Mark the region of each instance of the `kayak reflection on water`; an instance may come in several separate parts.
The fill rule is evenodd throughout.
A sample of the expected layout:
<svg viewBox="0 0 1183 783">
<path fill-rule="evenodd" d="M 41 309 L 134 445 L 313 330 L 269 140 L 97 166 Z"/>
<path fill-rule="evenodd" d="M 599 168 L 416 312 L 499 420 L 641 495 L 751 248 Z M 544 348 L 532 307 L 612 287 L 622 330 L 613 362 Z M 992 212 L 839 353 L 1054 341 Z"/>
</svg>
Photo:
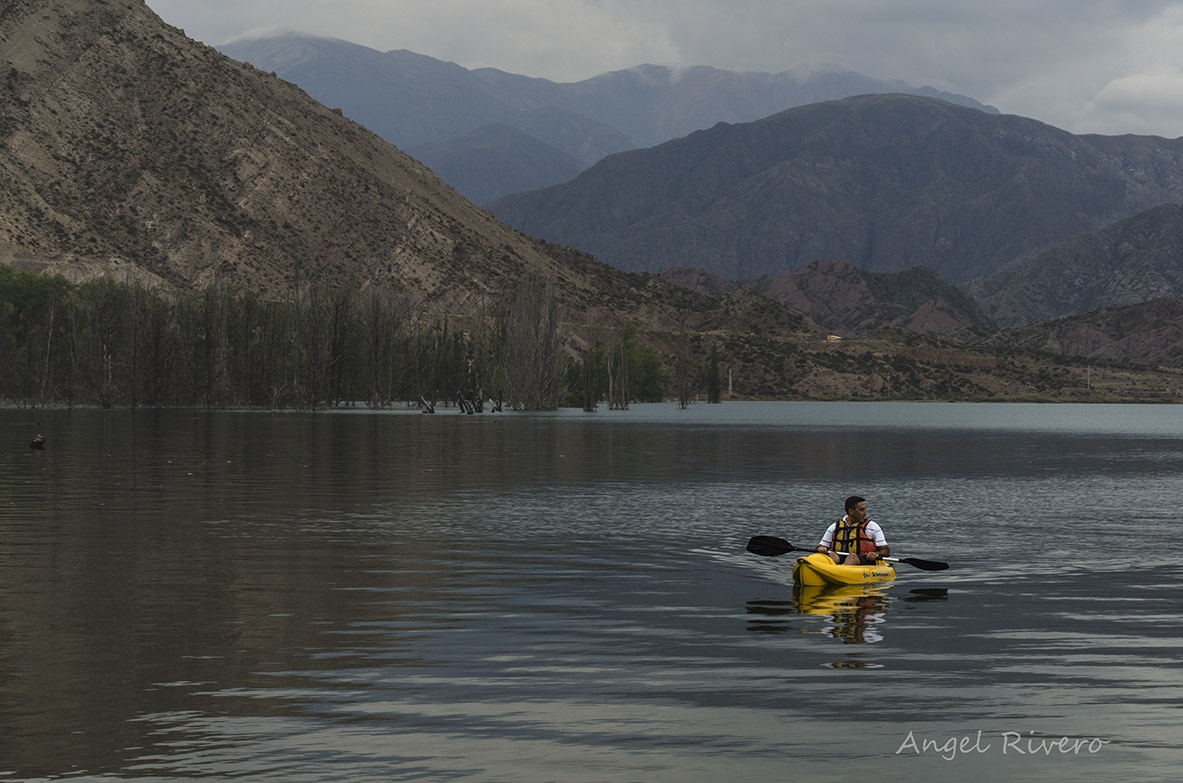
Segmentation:
<svg viewBox="0 0 1183 783">
<path fill-rule="evenodd" d="M 892 595 L 888 587 L 881 585 L 841 585 L 823 586 L 798 584 L 793 587 L 792 600 L 755 600 L 747 602 L 748 630 L 758 633 L 785 633 L 794 629 L 790 618 L 799 615 L 827 618 L 828 622 L 824 630 L 818 631 L 815 624 L 800 625 L 799 630 L 804 634 L 827 635 L 840 640 L 846 644 L 870 644 L 882 641 L 883 635 L 878 626 L 883 622 L 893 600 L 901 600 L 899 595 Z M 947 588 L 916 588 L 901 598 L 905 602 L 913 602 L 947 600 Z"/>
<path fill-rule="evenodd" d="M 799 614 L 818 616 L 829 616 L 834 622 L 825 632 L 847 644 L 867 644 L 882 641 L 883 635 L 875 626 L 882 622 L 890 602 L 883 588 L 873 585 L 816 586 L 812 585 L 794 585 L 793 596 Z"/>
</svg>

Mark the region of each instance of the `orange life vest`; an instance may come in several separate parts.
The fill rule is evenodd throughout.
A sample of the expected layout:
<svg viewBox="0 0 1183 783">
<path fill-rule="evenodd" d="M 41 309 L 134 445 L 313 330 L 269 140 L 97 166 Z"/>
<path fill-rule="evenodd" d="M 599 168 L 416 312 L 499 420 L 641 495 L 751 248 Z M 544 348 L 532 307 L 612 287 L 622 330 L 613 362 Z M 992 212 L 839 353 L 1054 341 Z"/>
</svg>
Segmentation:
<svg viewBox="0 0 1183 783">
<path fill-rule="evenodd" d="M 855 552 L 859 554 L 874 554 L 878 553 L 878 547 L 873 540 L 866 533 L 866 527 L 869 520 L 865 520 L 861 525 L 855 526 L 849 523 L 847 519 L 843 518 L 837 522 L 833 536 L 831 548 L 837 551 L 848 553 Z"/>
</svg>

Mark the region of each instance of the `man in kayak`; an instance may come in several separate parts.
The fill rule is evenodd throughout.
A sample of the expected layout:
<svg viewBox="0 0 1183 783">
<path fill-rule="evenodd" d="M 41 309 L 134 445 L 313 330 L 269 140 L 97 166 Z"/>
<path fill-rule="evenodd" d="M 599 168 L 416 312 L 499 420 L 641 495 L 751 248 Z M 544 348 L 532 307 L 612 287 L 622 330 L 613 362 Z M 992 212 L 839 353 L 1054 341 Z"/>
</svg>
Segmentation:
<svg viewBox="0 0 1183 783">
<path fill-rule="evenodd" d="M 846 516 L 828 527 L 817 547 L 816 551 L 826 554 L 837 564 L 852 565 L 872 565 L 879 559 L 890 555 L 890 549 L 887 544 L 881 527 L 867 516 L 866 499 L 858 496 L 850 496 L 845 503 Z"/>
</svg>

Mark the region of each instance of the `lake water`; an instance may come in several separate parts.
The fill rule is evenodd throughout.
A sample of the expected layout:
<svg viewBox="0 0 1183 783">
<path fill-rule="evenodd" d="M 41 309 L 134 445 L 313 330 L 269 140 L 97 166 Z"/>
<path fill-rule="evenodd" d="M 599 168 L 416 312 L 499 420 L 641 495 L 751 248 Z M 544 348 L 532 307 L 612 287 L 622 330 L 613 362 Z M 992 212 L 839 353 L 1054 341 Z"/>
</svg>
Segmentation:
<svg viewBox="0 0 1183 783">
<path fill-rule="evenodd" d="M 481 415 L 350 412 L 309 414 L 0 410 L 0 781 L 233 779 L 277 781 L 807 781 L 875 775 L 906 781 L 1175 781 L 1183 759 L 1183 644 L 1178 507 L 1183 488 L 1183 408 L 1168 406 L 727 403 L 711 406 L 642 405 L 623 412 Z M 771 534 L 811 547 L 851 493 L 865 495 L 897 556 L 949 561 L 951 569 L 933 573 L 901 565 L 892 587 L 850 594 L 794 594 L 789 573 L 794 557 L 760 558 L 743 549 L 750 535 Z M 27 447 L 37 431 L 48 439 L 43 452 Z"/>
</svg>

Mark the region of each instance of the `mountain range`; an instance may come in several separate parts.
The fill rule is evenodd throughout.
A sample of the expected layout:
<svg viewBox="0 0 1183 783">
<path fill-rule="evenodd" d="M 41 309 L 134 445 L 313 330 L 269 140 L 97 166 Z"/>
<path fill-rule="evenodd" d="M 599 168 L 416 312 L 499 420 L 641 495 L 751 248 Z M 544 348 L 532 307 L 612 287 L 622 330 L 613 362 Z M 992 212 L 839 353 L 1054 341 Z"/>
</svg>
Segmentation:
<svg viewBox="0 0 1183 783">
<path fill-rule="evenodd" d="M 402 292 L 417 308 L 464 311 L 498 300 L 529 274 L 551 279 L 573 313 L 592 318 L 604 311 L 605 287 L 617 291 L 610 319 L 641 307 L 678 307 L 683 293 L 635 285 L 631 278 L 584 255 L 522 236 L 465 200 L 421 164 L 365 128 L 318 103 L 294 85 L 233 60 L 166 25 L 140 0 L 11 0 L 0 11 L 0 245 L 0 260 L 24 270 L 59 273 L 76 280 L 102 275 L 180 289 L 222 285 L 283 299 L 314 285 L 354 285 Z"/>
<path fill-rule="evenodd" d="M 1154 301 L 1166 297 L 1183 298 L 1183 204 L 1167 203 L 1096 230 L 1072 237 L 1047 249 L 1027 254 L 987 277 L 973 281 L 966 289 L 998 325 L 1006 327 L 1044 321 L 1106 308 Z"/>
<path fill-rule="evenodd" d="M 557 293 L 571 344 L 589 339 L 587 331 L 633 323 L 667 360 L 690 348 L 699 358 L 718 345 L 748 394 L 816 398 L 1004 398 L 1055 395 L 1070 371 L 1047 381 L 1048 352 L 1102 351 L 1129 359 L 1174 358 L 1164 347 L 1182 326 L 1168 306 L 1145 302 L 1077 318 L 1074 337 L 1042 323 L 999 333 L 981 318 L 1029 309 L 1022 297 L 1038 300 L 1040 281 L 982 289 L 977 301 L 938 268 L 892 262 L 865 269 L 865 257 L 835 253 L 745 276 L 689 272 L 690 286 L 611 266 L 574 246 L 531 237 L 500 222 L 437 178 L 424 164 L 290 83 L 194 42 L 156 17 L 141 0 L 11 0 L 0 12 L 0 264 L 82 280 L 98 276 L 180 290 L 222 286 L 278 299 L 298 297 L 315 288 L 352 286 L 398 293 L 416 313 L 442 318 L 499 307 L 528 277 L 547 279 Z M 705 184 L 723 182 L 728 166 L 760 172 L 751 149 L 735 143 L 713 150 L 704 141 L 760 136 L 786 116 L 821 117 L 822 134 L 808 140 L 815 182 L 802 178 L 797 204 L 818 196 L 817 183 L 848 166 L 861 138 L 875 138 L 885 159 L 928 119 L 934 164 L 915 170 L 898 167 L 926 197 L 929 180 L 948 180 L 952 157 L 939 150 L 942 124 L 962 127 L 965 180 L 981 179 L 991 161 L 1011 166 L 1031 192 L 1021 204 L 1049 210 L 1020 221 L 1015 206 L 999 205 L 1011 224 L 992 216 L 999 231 L 1039 223 L 1090 224 L 1122 202 L 1136 220 L 1136 206 L 1171 188 L 1170 142 L 1155 139 L 1074 137 L 1034 123 L 918 96 L 880 95 L 815 104 L 742 125 L 723 124 L 656 147 L 611 154 L 564 187 L 576 188 L 616 171 L 622 187 L 601 193 L 622 215 L 640 205 L 633 161 L 673 198 L 713 198 Z M 1111 236 L 1101 224 L 1071 235 L 1096 251 L 1089 269 L 1129 270 L 1143 248 L 1161 242 L 1161 278 L 1168 282 L 1171 258 L 1170 210 L 1158 209 Z M 1027 282 L 1046 260 L 1027 234 L 1012 230 L 1016 252 L 997 269 Z M 851 108 L 874 104 L 882 123 L 843 123 Z M 1043 190 L 1056 180 L 1045 171 L 1070 172 L 1088 188 Z M 686 145 L 704 152 L 703 164 L 686 171 L 673 153 Z M 1153 340 L 1140 342 L 1119 331 L 1157 322 Z M 826 331 L 869 339 L 863 346 L 825 343 Z M 1073 170 L 1064 156 L 1089 150 L 1088 168 Z M 1169 375 L 1153 379 L 1155 394 L 1172 395 Z M 1124 198 L 1112 202 L 1094 180 L 1111 182 Z M 1101 166 L 1101 149 L 1130 167 Z M 736 212 L 733 224 L 744 228 L 759 217 Z M 1076 211 L 1056 202 L 1055 193 L 1071 193 Z M 1139 369 L 1142 396 L 1155 370 Z M 1000 377 L 997 350 L 1013 356 Z M 898 198 L 903 191 L 886 191 L 879 200 Z M 945 198 L 962 193 L 946 182 Z M 1000 198 L 987 188 L 980 199 Z"/>
<path fill-rule="evenodd" d="M 341 41 L 294 33 L 226 44 L 221 51 L 274 71 L 404 147 L 477 203 L 490 203 L 495 215 L 526 233 L 582 249 L 622 269 L 657 272 L 698 267 L 708 277 L 741 282 L 851 334 L 891 321 L 949 333 L 982 328 L 983 319 L 1005 327 L 1183 293 L 1169 244 L 1170 226 L 1161 227 L 1159 247 L 1140 250 L 1155 224 L 1171 217 L 1156 206 L 1183 200 L 1183 141 L 1139 136 L 1076 136 L 1028 118 L 1006 116 L 973 99 L 826 67 L 771 74 L 730 72 L 704 66 L 681 69 L 644 65 L 567 85 L 486 68 L 471 70 L 408 51 L 381 52 Z M 807 307 L 803 290 L 827 291 L 838 281 L 801 289 L 819 260 L 824 272 L 861 270 L 862 294 L 847 290 L 845 299 L 862 302 L 866 318 L 837 306 Z M 909 284 L 933 294 L 915 275 L 920 266 L 963 288 L 935 295 L 910 316 Z M 1095 235 L 1123 231 L 1125 220 L 1134 220 L 1133 240 L 1109 245 Z M 1071 288 L 1066 281 L 1085 278 L 1106 283 Z M 908 285 L 888 284 L 903 272 Z"/>
<path fill-rule="evenodd" d="M 968 97 L 892 80 L 881 80 L 836 67 L 811 67 L 776 73 L 729 71 L 701 65 L 681 69 L 648 64 L 565 84 L 488 68 L 470 69 L 405 50 L 383 52 L 336 39 L 291 33 L 240 40 L 220 46 L 220 51 L 298 85 L 323 104 L 333 106 L 431 167 L 438 175 L 478 205 L 504 195 L 567 181 L 584 169 L 613 153 L 653 146 L 723 122 L 740 123 L 759 119 L 788 108 L 858 94 L 899 93 L 926 95 L 988 111 L 997 111 Z"/>
<path fill-rule="evenodd" d="M 954 284 L 988 276 L 1022 256 L 1165 203 L 1183 200 L 1183 140 L 1130 136 L 1076 136 L 1031 119 L 988 113 L 929 98 L 899 95 L 872 95 L 810 105 L 739 125 L 722 124 L 658 146 L 608 157 L 569 183 L 498 199 L 490 208 L 497 217 L 529 234 L 582 249 L 622 269 L 654 271 L 688 265 L 730 279 L 779 274 L 821 259 L 844 259 L 867 271 L 892 272 L 923 264 Z"/>
<path fill-rule="evenodd" d="M 213 287 L 289 301 L 343 289 L 379 292 L 398 303 L 401 317 L 425 328 L 462 316 L 473 322 L 502 317 L 526 281 L 542 280 L 553 293 L 569 347 L 608 339 L 627 322 L 668 355 L 672 332 L 708 329 L 713 339 L 739 342 L 757 329 L 779 352 L 815 338 L 818 328 L 796 311 L 755 295 L 711 298 L 642 274 L 626 273 L 573 249 L 528 237 L 500 223 L 449 187 L 418 161 L 292 84 L 227 57 L 165 24 L 140 0 L 14 0 L 0 8 L 0 262 L 21 272 L 63 276 L 75 283 L 100 278 L 181 292 Z M 756 367 L 769 378 L 763 389 L 786 391 L 775 375 Z"/>
<path fill-rule="evenodd" d="M 1183 301 L 1183 204 L 1166 204 L 1021 258 L 992 275 L 959 287 L 945 281 L 922 265 L 894 273 L 870 273 L 842 260 L 814 261 L 802 268 L 773 276 L 762 276 L 736 281 L 709 274 L 700 268 L 672 268 L 659 273 L 663 279 L 713 297 L 740 288 L 751 290 L 794 308 L 828 330 L 850 335 L 866 335 L 887 328 L 962 337 L 969 340 L 1000 329 L 1011 331 L 1022 345 L 1033 347 L 1041 330 L 1058 331 L 1067 319 L 1078 325 L 1094 317 L 1107 330 L 1136 323 L 1133 314 L 1145 305 L 1145 312 L 1171 315 L 1163 323 L 1168 332 L 1178 326 L 1167 301 Z M 1086 343 L 1048 339 L 1049 351 L 1060 352 L 1071 345 L 1084 350 Z M 1116 358 L 1124 354 L 1098 348 L 1095 357 Z M 1128 314 L 1124 321 L 1111 316 L 1119 310 Z M 1116 344 L 1123 335 L 1113 334 L 1107 341 Z M 1135 349 L 1124 355 L 1148 358 Z M 1160 330 L 1138 327 L 1142 334 Z M 1156 356 L 1162 353 L 1157 347 L 1150 352 Z"/>
</svg>

